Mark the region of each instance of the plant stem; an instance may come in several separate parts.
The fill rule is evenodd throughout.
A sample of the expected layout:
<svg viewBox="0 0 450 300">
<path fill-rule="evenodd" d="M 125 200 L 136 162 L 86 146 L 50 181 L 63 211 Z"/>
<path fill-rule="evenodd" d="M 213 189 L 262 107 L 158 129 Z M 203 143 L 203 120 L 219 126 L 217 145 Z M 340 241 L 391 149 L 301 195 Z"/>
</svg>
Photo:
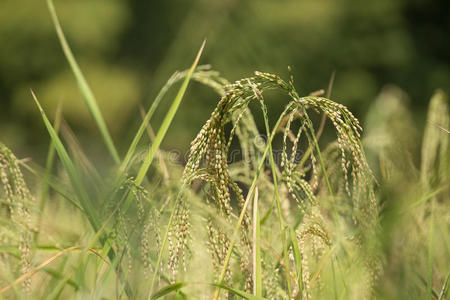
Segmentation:
<svg viewBox="0 0 450 300">
<path fill-rule="evenodd" d="M 271 143 L 278 127 L 283 117 L 286 113 L 292 106 L 292 104 L 288 105 L 280 116 L 269 138 L 268 143 L 262 156 L 255 175 L 248 192 L 245 202 L 243 206 L 237 223 L 236 223 L 232 237 L 230 241 L 230 245 L 227 252 L 218 281 L 218 285 L 222 284 L 231 255 L 233 248 L 239 233 L 239 229 L 243 220 L 247 208 L 249 204 L 256 185 L 258 179 L 263 166 L 267 155 L 269 151 L 269 146 Z M 220 287 L 217 287 L 213 298 L 214 300 L 218 299 L 220 292 Z"/>
</svg>

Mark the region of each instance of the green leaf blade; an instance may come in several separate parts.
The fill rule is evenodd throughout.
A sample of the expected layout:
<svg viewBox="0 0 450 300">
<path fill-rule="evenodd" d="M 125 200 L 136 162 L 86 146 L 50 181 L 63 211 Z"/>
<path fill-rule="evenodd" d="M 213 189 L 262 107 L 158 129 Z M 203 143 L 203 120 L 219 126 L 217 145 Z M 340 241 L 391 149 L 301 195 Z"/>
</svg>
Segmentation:
<svg viewBox="0 0 450 300">
<path fill-rule="evenodd" d="M 116 165 L 120 163 L 120 159 L 117 151 L 100 110 L 96 99 L 83 74 L 72 52 L 63 32 L 52 0 L 47 0 L 47 4 L 54 24 L 57 35 L 64 53 L 74 75 L 83 98 L 100 130 L 101 134 L 110 153 Z"/>
<path fill-rule="evenodd" d="M 198 63 L 206 42 L 206 40 L 204 40 L 198 53 L 190 69 L 171 106 L 163 121 L 159 130 L 152 145 L 149 150 L 141 167 L 136 178 L 136 183 L 141 184 L 153 160 L 154 156 L 160 145 L 178 109 L 194 71 L 194 70 Z"/>
<path fill-rule="evenodd" d="M 96 231 L 100 228 L 96 212 L 94 208 L 82 183 L 81 177 L 78 173 L 75 166 L 63 144 L 46 115 L 39 102 L 35 94 L 31 91 L 34 100 L 40 112 L 48 132 L 55 147 L 57 153 L 68 175 L 74 191 L 79 199 L 80 203 L 84 210 L 91 224 L 95 231 Z"/>
</svg>

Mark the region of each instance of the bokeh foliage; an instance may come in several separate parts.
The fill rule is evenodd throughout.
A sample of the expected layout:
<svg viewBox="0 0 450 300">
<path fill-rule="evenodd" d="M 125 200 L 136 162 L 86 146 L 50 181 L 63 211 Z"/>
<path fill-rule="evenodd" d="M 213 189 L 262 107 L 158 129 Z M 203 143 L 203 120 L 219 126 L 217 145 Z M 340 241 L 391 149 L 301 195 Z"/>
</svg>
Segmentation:
<svg viewBox="0 0 450 300">
<path fill-rule="evenodd" d="M 333 70 L 337 72 L 332 98 L 347 105 L 363 120 L 369 104 L 385 83 L 395 83 L 408 92 L 415 111 L 422 112 L 431 94 L 438 86 L 448 92 L 450 77 L 450 55 L 448 51 L 449 11 L 447 1 L 399 0 L 360 1 L 350 0 L 324 0 L 240 1 L 234 0 L 214 1 L 198 0 L 144 1 L 140 0 L 126 1 L 58 0 L 55 4 L 69 42 L 98 99 L 115 139 L 119 139 L 127 135 L 127 125 L 135 125 L 139 116 L 136 105 L 139 101 L 148 106 L 159 88 L 174 70 L 187 68 L 186 59 L 205 37 L 209 41 L 202 62 L 211 64 L 230 80 L 247 76 L 256 70 L 286 74 L 286 66 L 291 65 L 299 88 L 305 93 L 325 87 Z M 64 116 L 72 126 L 83 130 L 89 140 L 95 137 L 94 125 L 76 88 L 74 79 L 61 51 L 44 1 L 23 0 L 19 1 L 4 0 L 0 4 L 0 132 L 17 148 L 43 145 L 42 126 L 29 94 L 29 87 L 39 92 L 45 109 L 52 115 L 59 101 L 64 101 Z M 214 94 L 195 86 L 195 97 L 187 98 L 174 125 L 176 129 L 165 142 L 167 146 L 184 149 L 215 105 Z M 280 113 L 282 108 L 275 101 L 268 104 L 270 110 Z M 158 127 L 162 117 L 154 122 L 153 126 Z M 165 111 L 169 107 L 163 104 L 161 110 Z"/>
</svg>

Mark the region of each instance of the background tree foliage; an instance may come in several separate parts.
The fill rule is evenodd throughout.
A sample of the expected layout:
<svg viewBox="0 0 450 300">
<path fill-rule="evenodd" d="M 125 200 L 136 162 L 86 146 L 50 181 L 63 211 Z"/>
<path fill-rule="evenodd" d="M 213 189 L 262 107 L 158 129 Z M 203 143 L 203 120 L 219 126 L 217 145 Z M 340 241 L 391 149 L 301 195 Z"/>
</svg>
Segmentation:
<svg viewBox="0 0 450 300">
<path fill-rule="evenodd" d="M 175 70 L 185 69 L 203 39 L 207 37 L 207 47 L 201 62 L 211 64 L 230 80 L 248 76 L 255 70 L 286 74 L 286 67 L 291 64 L 298 89 L 306 93 L 326 87 L 332 71 L 336 69 L 336 78 L 332 95 L 333 99 L 346 105 L 364 120 L 365 111 L 386 83 L 395 83 L 409 94 L 412 105 L 421 121 L 425 118 L 422 112 L 434 90 L 439 87 L 449 93 L 450 71 L 450 10 L 448 1 L 400 0 L 357 1 L 353 0 L 283 0 L 245 1 L 229 0 L 217 1 L 195 0 L 148 1 L 138 0 L 129 1 L 57 0 L 55 4 L 68 40 L 97 97 L 108 124 L 113 131 L 114 139 L 123 138 L 140 117 L 136 105 L 140 102 L 147 107 L 153 100 L 158 89 Z M 0 135 L 14 148 L 25 154 L 45 146 L 48 140 L 29 93 L 29 88 L 33 88 L 39 95 L 45 109 L 52 115 L 59 102 L 63 102 L 64 117 L 89 141 L 98 136 L 94 124 L 77 89 L 76 84 L 58 43 L 45 2 L 33 0 L 3 0 L 0 5 Z M 165 141 L 165 146 L 184 150 L 216 105 L 217 98 L 212 92 L 193 84 L 195 98 L 187 96 L 174 123 L 174 128 Z M 163 103 L 153 125 L 157 128 L 168 106 Z M 275 100 L 268 103 L 270 112 L 280 113 L 282 108 Z"/>
</svg>

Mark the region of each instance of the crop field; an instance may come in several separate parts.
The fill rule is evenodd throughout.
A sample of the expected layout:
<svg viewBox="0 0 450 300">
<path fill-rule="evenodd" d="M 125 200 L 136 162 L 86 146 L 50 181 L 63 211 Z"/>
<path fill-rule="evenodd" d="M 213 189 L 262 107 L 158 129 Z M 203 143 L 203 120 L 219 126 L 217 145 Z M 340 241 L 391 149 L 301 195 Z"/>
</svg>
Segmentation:
<svg viewBox="0 0 450 300">
<path fill-rule="evenodd" d="M 46 0 L 62 51 L 94 124 L 102 158 L 91 156 L 65 118 L 65 108 L 61 104 L 53 115 L 46 110 L 39 92 L 31 88 L 29 94 L 48 140 L 44 164 L 37 163 L 33 156 L 21 158 L 0 134 L 0 299 L 374 299 L 448 299 L 450 280 L 450 120 L 448 96 L 441 88 L 429 95 L 424 126 L 420 126 L 408 107 L 405 93 L 394 86 L 385 86 L 370 105 L 364 125 L 349 108 L 333 98 L 334 72 L 322 90 L 300 92 L 290 66 L 285 76 L 259 71 L 234 82 L 226 78 L 201 58 L 209 46 L 206 40 L 186 58 L 191 67 L 174 73 L 153 97 L 149 106 L 123 103 L 124 110 L 137 112 L 140 118 L 124 140 L 114 139 L 91 85 L 70 47 L 52 1 Z M 191 142 L 187 153 L 164 148 L 162 144 L 180 113 L 181 103 L 196 97 L 195 90 L 213 91 L 215 108 L 205 116 L 206 121 Z M 285 102 L 277 103 L 281 113 L 271 110 L 274 95 Z M 156 116 L 162 120 L 155 129 L 150 125 Z M 190 93 L 193 83 L 199 85 Z"/>
</svg>

